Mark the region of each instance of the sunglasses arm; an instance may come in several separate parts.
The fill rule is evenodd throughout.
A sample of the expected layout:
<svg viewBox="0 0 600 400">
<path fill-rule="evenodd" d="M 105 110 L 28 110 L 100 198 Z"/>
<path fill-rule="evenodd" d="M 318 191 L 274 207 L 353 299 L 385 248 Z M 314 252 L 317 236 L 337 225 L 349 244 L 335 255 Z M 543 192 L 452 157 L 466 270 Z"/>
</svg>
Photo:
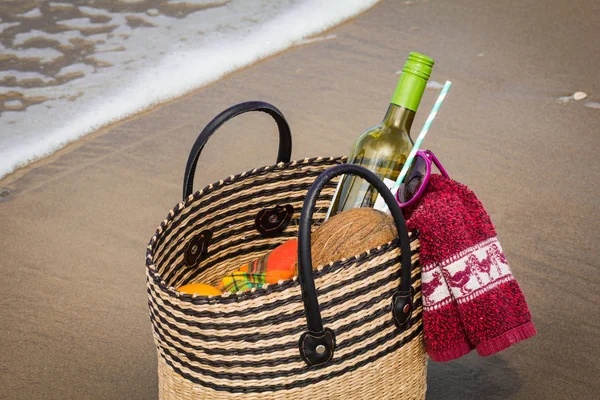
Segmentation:
<svg viewBox="0 0 600 400">
<path fill-rule="evenodd" d="M 426 152 L 428 156 L 430 156 L 434 164 L 443 176 L 447 178 L 450 178 L 447 172 L 437 157 L 429 150 L 426 151 Z"/>
</svg>

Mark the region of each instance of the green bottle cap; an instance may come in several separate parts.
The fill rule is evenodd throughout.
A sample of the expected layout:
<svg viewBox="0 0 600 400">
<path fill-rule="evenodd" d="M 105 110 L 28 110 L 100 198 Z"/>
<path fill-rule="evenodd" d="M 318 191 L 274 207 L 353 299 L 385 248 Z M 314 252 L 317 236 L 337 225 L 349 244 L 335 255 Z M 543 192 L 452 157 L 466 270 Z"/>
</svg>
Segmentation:
<svg viewBox="0 0 600 400">
<path fill-rule="evenodd" d="M 391 103 L 411 110 L 416 112 L 417 110 L 434 64 L 434 60 L 420 53 L 411 52 L 408 57 L 403 69 L 395 92 L 392 98 Z"/>
</svg>

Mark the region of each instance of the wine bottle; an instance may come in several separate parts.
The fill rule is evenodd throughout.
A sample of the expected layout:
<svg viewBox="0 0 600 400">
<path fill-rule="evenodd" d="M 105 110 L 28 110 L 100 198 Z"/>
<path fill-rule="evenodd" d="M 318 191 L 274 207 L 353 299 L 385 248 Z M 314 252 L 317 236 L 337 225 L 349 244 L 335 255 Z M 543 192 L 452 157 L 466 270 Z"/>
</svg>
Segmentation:
<svg viewBox="0 0 600 400">
<path fill-rule="evenodd" d="M 413 146 L 413 142 L 410 136 L 410 130 L 427 82 L 430 76 L 434 60 L 422 54 L 411 52 L 405 64 L 398 82 L 396 90 L 383 120 L 380 124 L 369 129 L 362 133 L 354 143 L 352 151 L 347 162 L 360 165 L 372 171 L 377 175 L 391 188 L 396 180 Z M 327 215 L 332 216 L 339 212 L 358 207 L 374 207 L 378 194 L 376 190 L 366 181 L 353 175 L 342 177 L 339 185 Z"/>
</svg>

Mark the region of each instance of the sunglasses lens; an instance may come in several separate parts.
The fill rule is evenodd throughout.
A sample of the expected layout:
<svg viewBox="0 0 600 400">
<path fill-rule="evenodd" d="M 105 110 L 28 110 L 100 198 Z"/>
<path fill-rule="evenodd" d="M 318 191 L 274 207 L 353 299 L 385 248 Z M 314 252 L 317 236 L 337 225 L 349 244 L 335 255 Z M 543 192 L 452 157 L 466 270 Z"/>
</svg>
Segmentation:
<svg viewBox="0 0 600 400">
<path fill-rule="evenodd" d="M 399 198 L 402 203 L 406 203 L 410 201 L 415 195 L 418 191 L 421 186 L 426 173 L 427 165 L 425 160 L 421 157 L 416 157 L 413 162 L 413 164 L 409 170 L 407 177 L 403 183 L 400 188 Z"/>
</svg>

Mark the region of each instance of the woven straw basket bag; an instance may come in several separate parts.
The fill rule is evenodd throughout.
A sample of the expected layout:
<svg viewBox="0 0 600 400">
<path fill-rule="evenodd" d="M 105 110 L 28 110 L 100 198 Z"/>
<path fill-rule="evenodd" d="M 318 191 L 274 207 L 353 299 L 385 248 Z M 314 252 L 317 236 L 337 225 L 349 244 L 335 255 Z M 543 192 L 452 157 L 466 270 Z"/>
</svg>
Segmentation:
<svg viewBox="0 0 600 400">
<path fill-rule="evenodd" d="M 146 259 L 148 303 L 158 355 L 159 395 L 161 399 L 424 399 L 426 389 L 426 358 L 422 337 L 422 304 L 418 238 L 407 233 L 402 214 L 392 195 L 375 175 L 364 168 L 344 163 L 344 158 L 316 158 L 290 162 L 291 138 L 288 124 L 276 108 L 264 102 L 247 102 L 232 107 L 217 116 L 200 134 L 189 157 L 184 180 L 184 200 L 175 206 L 150 240 Z M 392 213 L 399 235 L 394 241 L 356 256 L 313 269 L 310 245 L 311 228 L 322 222 L 341 174 L 354 174 L 367 180 L 379 190 Z M 262 111 L 272 116 L 278 124 L 280 137 L 278 163 L 229 177 L 192 194 L 194 172 L 200 152 L 214 131 L 229 119 L 246 111 Z M 293 237 L 299 237 L 298 278 L 246 292 L 209 297 L 180 293 L 175 288 L 185 284 L 199 282 L 216 285 L 225 274 L 258 257 Z"/>
</svg>

